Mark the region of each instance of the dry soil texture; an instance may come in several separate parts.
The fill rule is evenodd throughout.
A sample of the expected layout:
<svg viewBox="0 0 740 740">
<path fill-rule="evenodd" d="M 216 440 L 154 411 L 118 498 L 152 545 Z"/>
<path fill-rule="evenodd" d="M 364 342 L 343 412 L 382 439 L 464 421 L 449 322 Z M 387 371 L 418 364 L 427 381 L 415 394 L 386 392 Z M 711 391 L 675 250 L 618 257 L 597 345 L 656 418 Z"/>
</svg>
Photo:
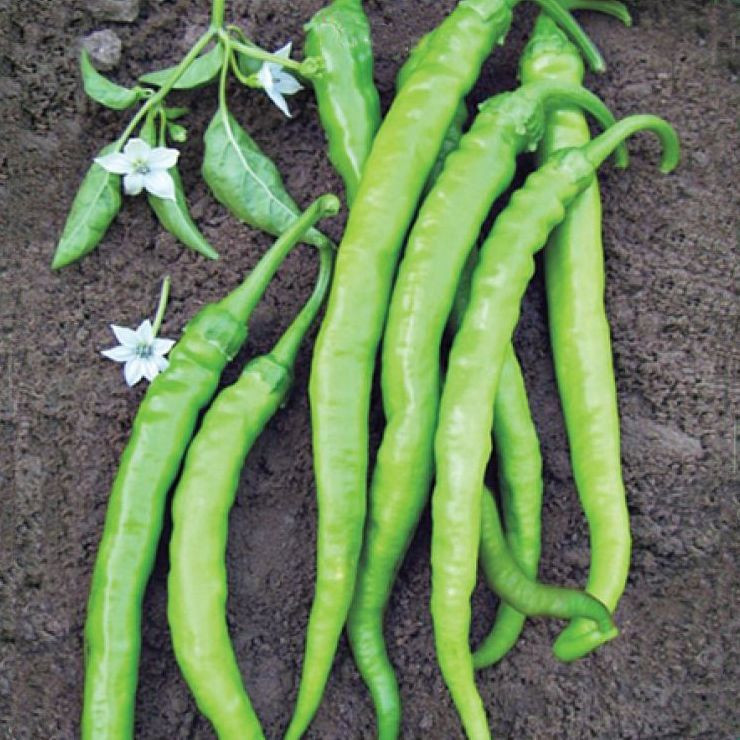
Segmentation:
<svg viewBox="0 0 740 740">
<path fill-rule="evenodd" d="M 734 44 L 738 10 L 728 1 L 633 2 L 634 28 L 589 13 L 582 21 L 610 63 L 608 74 L 588 79 L 618 115 L 649 110 L 673 121 L 684 143 L 683 164 L 670 178 L 657 175 L 655 142 L 646 136 L 633 141 L 630 170 L 603 169 L 608 295 L 624 440 L 624 468 L 634 531 L 634 558 L 628 586 L 617 613 L 621 637 L 575 665 L 557 664 L 549 648 L 561 625 L 540 619 L 528 623 L 519 645 L 499 666 L 481 673 L 479 683 L 495 736 L 511 738 L 734 738 L 738 735 L 736 370 L 737 58 Z M 72 738 L 77 735 L 83 677 L 82 638 L 87 592 L 112 478 L 144 388 L 127 389 L 118 368 L 98 352 L 112 344 L 108 323 L 135 325 L 152 310 L 162 275 L 171 274 L 174 288 L 162 335 L 175 338 L 196 310 L 234 286 L 271 240 L 236 222 L 211 197 L 199 176 L 203 132 L 216 103 L 214 88 L 174 96 L 191 110 L 181 163 L 188 196 L 198 223 L 224 257 L 213 264 L 182 248 L 158 226 L 143 199 L 129 199 L 98 250 L 80 263 L 55 274 L 48 266 L 73 195 L 92 155 L 119 133 L 126 117 L 86 101 L 76 65 L 81 37 L 110 28 L 122 39 L 123 57 L 112 77 L 127 85 L 145 71 L 174 63 L 208 23 L 205 0 L 145 0 L 134 23 L 104 21 L 80 0 L 3 1 L 0 52 L 0 193 L 2 208 L 0 447 L 3 499 L 0 522 L 0 733 L 3 738 Z M 293 397 L 260 439 L 246 464 L 231 521 L 228 557 L 230 626 L 246 684 L 269 737 L 279 737 L 295 697 L 314 576 L 315 511 L 306 387 L 311 350 L 307 345 L 300 355 Z M 589 558 L 586 530 L 572 481 L 550 358 L 542 285 L 538 277 L 526 298 L 517 340 L 546 457 L 543 578 L 572 585 L 584 584 Z M 409 552 L 388 610 L 387 639 L 403 688 L 405 738 L 458 738 L 462 732 L 435 662 L 429 612 L 429 522 L 425 519 Z M 213 731 L 197 711 L 173 658 L 165 617 L 167 553 L 162 545 L 144 604 L 142 656 L 136 718 L 138 738 L 210 738 Z M 287 121 L 263 94 L 230 88 L 233 111 L 279 166 L 299 203 L 340 185 L 327 160 L 315 103 L 307 92 L 291 100 L 296 116 Z M 453 0 L 368 0 L 377 54 L 377 81 L 386 107 L 392 96 L 394 74 L 416 40 L 455 6 Z M 313 739 L 371 738 L 374 731 L 372 704 L 342 640 L 323 704 L 308 735 Z M 267 350 L 310 291 L 316 265 L 306 248 L 289 259 L 253 319 L 248 344 L 223 380 L 232 382 L 246 357 Z M 300 53 L 303 25 L 322 0 L 235 0 L 226 4 L 228 16 L 268 49 L 293 39 Z M 504 47 L 495 51 L 469 101 L 470 106 L 515 83 L 516 61 L 536 12 L 524 4 Z M 495 599 L 480 587 L 474 599 L 473 641 L 483 636 L 495 612 Z M 371 419 L 376 436 L 383 418 L 376 402 Z M 341 221 L 326 227 L 338 239 Z"/>
</svg>

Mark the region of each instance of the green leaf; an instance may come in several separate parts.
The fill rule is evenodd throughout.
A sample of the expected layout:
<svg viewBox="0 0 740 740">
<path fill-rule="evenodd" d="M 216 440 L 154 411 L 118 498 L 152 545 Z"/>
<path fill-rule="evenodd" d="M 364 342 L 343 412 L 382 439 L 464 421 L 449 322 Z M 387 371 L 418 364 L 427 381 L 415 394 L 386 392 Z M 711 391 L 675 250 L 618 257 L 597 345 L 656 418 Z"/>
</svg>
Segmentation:
<svg viewBox="0 0 740 740">
<path fill-rule="evenodd" d="M 143 91 L 139 89 L 129 89 L 112 82 L 98 72 L 92 65 L 88 52 L 83 48 L 80 58 L 80 64 L 84 89 L 88 96 L 102 105 L 115 110 L 121 110 L 131 107 L 142 97 Z"/>
<path fill-rule="evenodd" d="M 276 236 L 282 234 L 296 219 L 300 213 L 298 206 L 286 190 L 281 175 L 274 164 L 239 125 L 230 113 L 218 110 L 204 135 L 205 147 L 202 175 L 217 199 L 241 220 Z M 307 232 L 304 241 L 316 246 L 326 246 L 329 240 L 313 227 Z"/>
<path fill-rule="evenodd" d="M 263 62 L 240 52 L 237 52 L 237 66 L 243 75 L 248 76 L 255 74 L 259 71 L 262 66 Z"/>
<path fill-rule="evenodd" d="M 189 89 L 199 87 L 210 83 L 218 76 L 224 61 L 223 47 L 218 43 L 213 49 L 196 58 L 175 83 L 172 89 Z M 161 86 L 167 83 L 175 71 L 176 66 L 145 74 L 139 78 L 141 82 L 152 85 Z"/>
<path fill-rule="evenodd" d="M 190 216 L 183 189 L 182 181 L 177 168 L 173 167 L 168 171 L 174 180 L 176 197 L 174 201 L 162 199 L 148 193 L 148 201 L 163 227 L 184 244 L 211 259 L 218 259 L 219 255 L 200 232 Z"/>
<path fill-rule="evenodd" d="M 108 172 L 98 164 L 93 163 L 84 178 L 74 199 L 52 262 L 52 268 L 57 269 L 69 265 L 94 249 L 101 240 L 121 206 L 120 176 Z M 103 148 L 99 157 L 114 151 L 115 143 Z"/>
<path fill-rule="evenodd" d="M 165 111 L 165 115 L 168 121 L 173 121 L 181 117 L 189 112 L 189 109 L 186 107 L 167 107 L 163 110 Z"/>
</svg>

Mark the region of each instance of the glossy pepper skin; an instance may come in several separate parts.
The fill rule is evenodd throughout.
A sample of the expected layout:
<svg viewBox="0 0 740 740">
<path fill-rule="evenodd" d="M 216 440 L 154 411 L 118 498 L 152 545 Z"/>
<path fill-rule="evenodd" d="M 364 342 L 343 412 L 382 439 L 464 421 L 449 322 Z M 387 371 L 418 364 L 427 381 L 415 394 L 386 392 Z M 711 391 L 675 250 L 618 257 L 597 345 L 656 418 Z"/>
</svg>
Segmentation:
<svg viewBox="0 0 740 740">
<path fill-rule="evenodd" d="M 335 0 L 318 11 L 306 25 L 305 55 L 322 58 L 326 70 L 313 81 L 320 119 L 328 140 L 330 161 L 344 180 L 348 205 L 354 201 L 362 171 L 381 120 L 379 95 L 373 80 L 373 57 L 369 23 L 360 0 Z"/>
<path fill-rule="evenodd" d="M 609 328 L 604 302 L 604 262 L 601 232 L 601 203 L 598 182 L 594 183 L 573 203 L 565 220 L 551 236 L 544 253 L 545 276 L 550 332 L 556 375 L 564 414 L 576 486 L 589 526 L 591 558 L 587 590 L 614 610 L 626 584 L 631 550 L 630 525 L 621 470 L 619 419 Z M 521 77 L 528 81 L 551 79 L 576 83 L 583 79 L 583 66 L 579 53 L 547 17 L 539 17 L 531 41 L 521 60 Z M 563 148 L 582 145 L 590 140 L 589 128 L 578 110 L 566 107 L 550 113 L 539 153 L 542 159 Z M 604 637 L 589 620 L 578 619 L 568 626 L 554 644 L 555 655 L 562 660 L 575 660 L 604 642 Z"/>
<path fill-rule="evenodd" d="M 290 388 L 295 360 L 301 341 L 321 306 L 330 281 L 333 255 L 327 247 L 321 250 L 321 267 L 316 287 L 312 297 L 272 351 L 249 362 L 237 382 L 220 392 L 203 419 L 199 430 L 189 448 L 173 501 L 173 527 L 170 545 L 170 571 L 168 581 L 168 617 L 176 659 L 201 711 L 211 722 L 220 740 L 262 740 L 264 735 L 244 686 L 229 635 L 226 617 L 227 577 L 225 560 L 228 530 L 228 515 L 235 498 L 244 459 L 267 423 L 282 405 Z"/>
<path fill-rule="evenodd" d="M 494 438 L 506 535 L 513 557 L 528 576 L 535 578 L 540 554 L 540 520 L 542 493 L 541 460 L 535 428 L 531 421 L 521 375 L 514 377 L 506 358 L 502 367 L 494 414 Z M 525 53 L 528 71 L 522 74 L 522 82 L 541 81 L 549 79 L 572 84 L 581 84 L 583 80 L 583 65 L 579 52 L 544 15 L 540 15 Z M 473 655 L 475 668 L 482 668 L 495 664 L 505 656 L 514 645 L 524 625 L 525 615 L 506 602 L 501 602 L 492 629 Z M 574 106 L 549 112 L 544 136 L 538 149 L 543 153 L 551 136 L 553 122 L 566 110 L 576 125 L 569 127 L 574 135 L 567 145 L 577 146 L 590 140 L 588 134 L 583 139 L 582 132 L 588 130 L 584 116 Z M 570 9 L 587 9 L 614 15 L 629 26 L 629 13 L 621 3 L 600 1 L 592 2 L 576 2 L 572 0 L 563 4 Z M 551 259 L 557 260 L 562 252 L 554 246 L 559 234 L 573 218 L 598 185 L 594 184 L 571 205 L 564 223 L 550 237 L 550 246 L 545 248 L 545 262 Z M 579 290 L 591 283 L 584 277 Z M 550 306 L 549 316 L 558 312 L 558 308 Z M 603 594 L 595 593 L 608 604 Z"/>
<path fill-rule="evenodd" d="M 424 194 L 430 190 L 443 168 L 449 154 L 456 149 L 462 137 L 464 127 L 468 118 L 468 111 L 464 100 L 460 100 L 449 127 L 443 138 L 436 160 L 430 173 L 424 190 Z M 412 50 L 397 74 L 396 81 L 396 89 L 400 90 L 422 60 L 427 51 L 432 33 L 430 32 L 421 38 Z"/>
<path fill-rule="evenodd" d="M 354 590 L 354 580 L 362 542 L 366 505 L 369 396 L 375 357 L 382 330 L 397 258 L 421 193 L 461 99 L 473 86 L 484 60 L 497 40 L 502 39 L 511 23 L 513 0 L 462 0 L 434 33 L 424 58 L 398 94 L 378 132 L 366 164 L 337 257 L 336 270 L 325 317 L 315 347 L 310 384 L 314 456 L 318 500 L 317 565 L 316 588 L 307 633 L 305 654 L 295 711 L 285 737 L 294 740 L 305 732 L 320 702 Z M 602 61 L 571 17 L 553 0 L 538 0 L 541 6 L 569 28 L 600 67 Z"/>
<path fill-rule="evenodd" d="M 221 372 L 245 340 L 247 334 L 246 321 L 284 258 L 319 217 L 339 207 L 335 196 L 325 196 L 312 205 L 267 252 L 243 284 L 222 301 L 205 307 L 191 320 L 170 355 L 168 369 L 155 378 L 140 405 L 111 491 L 103 533 L 92 576 L 85 629 L 85 680 L 81 730 L 83 739 L 125 739 L 133 737 L 134 708 L 140 647 L 141 604 L 160 536 L 167 492 L 175 478 L 201 409 L 210 401 L 218 385 Z"/>
<path fill-rule="evenodd" d="M 678 163 L 679 147 L 675 133 L 665 121 L 653 116 L 633 116 L 619 122 L 584 147 L 560 151 L 531 175 L 499 216 L 481 250 L 481 257 L 474 272 L 469 305 L 452 346 L 435 439 L 436 482 L 432 497 L 432 584 L 431 607 L 439 665 L 470 740 L 484 740 L 490 737 L 485 711 L 474 681 L 473 662 L 468 642 L 470 623 L 470 599 L 476 580 L 476 569 L 481 522 L 481 489 L 485 470 L 491 451 L 490 431 L 492 427 L 495 396 L 503 360 L 518 319 L 521 298 L 534 271 L 534 254 L 544 246 L 550 232 L 564 217 L 566 207 L 593 182 L 595 170 L 619 143 L 635 131 L 650 130 L 658 134 L 664 147 L 661 169 L 667 173 Z"/>
<path fill-rule="evenodd" d="M 597 98 L 580 87 L 537 85 L 498 95 L 483 105 L 471 128 L 447 160 L 441 174 L 423 204 L 409 236 L 392 295 L 383 344 L 381 378 L 386 425 L 371 484 L 367 528 L 355 594 L 347 626 L 356 661 L 375 699 L 381 737 L 396 737 L 401 701 L 382 638 L 382 617 L 396 573 L 428 497 L 433 468 L 432 446 L 438 404 L 440 347 L 447 319 L 452 309 L 459 277 L 492 204 L 511 182 L 515 171 L 517 154 L 536 145 L 544 129 L 545 103 L 567 99 L 583 105 L 598 116 L 601 123 L 608 126 L 615 120 Z"/>
<path fill-rule="evenodd" d="M 494 408 L 493 438 L 497 463 L 501 502 L 506 529 L 506 542 L 512 559 L 528 580 L 536 580 L 541 547 L 541 528 L 540 517 L 543 491 L 542 460 L 537 432 L 531 413 L 524 379 L 514 348 L 511 344 L 504 355 Z M 515 645 L 527 616 L 502 599 L 491 631 L 473 655 L 475 668 L 485 667 L 500 660 Z M 496 553 L 500 545 L 495 541 L 490 541 L 500 528 L 486 524 L 490 506 L 494 507 L 494 514 L 498 519 L 498 511 L 492 498 L 490 505 L 483 500 L 480 553 L 480 561 L 489 583 L 495 584 L 497 563 Z M 472 250 L 466 263 L 458 286 L 450 322 L 450 330 L 453 335 L 461 323 L 469 301 L 470 283 L 478 258 L 477 250 Z M 484 487 L 483 497 L 490 496 L 490 492 Z"/>
</svg>

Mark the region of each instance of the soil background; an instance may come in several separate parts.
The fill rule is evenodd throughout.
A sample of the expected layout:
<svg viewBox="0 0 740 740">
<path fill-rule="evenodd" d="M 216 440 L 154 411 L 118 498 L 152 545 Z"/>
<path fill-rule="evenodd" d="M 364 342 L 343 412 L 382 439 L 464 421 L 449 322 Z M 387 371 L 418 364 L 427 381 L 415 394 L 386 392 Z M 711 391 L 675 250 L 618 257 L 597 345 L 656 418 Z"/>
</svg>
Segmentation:
<svg viewBox="0 0 740 740">
<path fill-rule="evenodd" d="M 622 636 L 574 665 L 558 664 L 549 649 L 561 623 L 530 620 L 517 647 L 501 664 L 478 675 L 494 736 L 509 738 L 730 738 L 738 737 L 738 487 L 735 433 L 738 403 L 736 237 L 738 164 L 737 7 L 732 2 L 662 1 L 631 3 L 636 23 L 628 30 L 614 20 L 583 13 L 582 23 L 608 59 L 609 72 L 587 80 L 618 115 L 652 111 L 675 123 L 684 144 L 683 165 L 669 178 L 656 173 L 657 145 L 646 135 L 631 142 L 632 166 L 625 172 L 603 167 L 608 296 L 622 418 L 624 471 L 635 535 L 630 581 L 616 616 Z M 0 196 L 2 200 L 0 448 L 0 737 L 5 738 L 73 738 L 78 734 L 83 676 L 82 637 L 87 593 L 109 489 L 145 384 L 128 390 L 118 367 L 98 354 L 114 343 L 108 323 L 134 326 L 153 312 L 162 276 L 172 275 L 173 293 L 161 335 L 175 338 L 199 307 L 226 294 L 254 264 L 271 239 L 236 222 L 212 199 L 199 175 L 203 132 L 216 104 L 215 88 L 173 96 L 190 110 L 180 167 L 198 224 L 224 258 L 212 263 L 181 247 L 157 225 L 143 198 L 129 198 L 99 248 L 79 263 L 54 274 L 48 267 L 74 193 L 94 153 L 120 133 L 126 117 L 85 100 L 76 64 L 81 37 L 95 30 L 112 29 L 123 42 L 123 57 L 111 76 L 126 85 L 145 71 L 175 63 L 207 24 L 208 3 L 201 0 L 145 0 L 132 23 L 106 21 L 92 11 L 105 3 L 3 0 L 0 48 Z M 306 388 L 311 349 L 301 351 L 293 397 L 264 432 L 248 459 L 231 519 L 228 559 L 230 624 L 244 679 L 269 738 L 280 736 L 295 698 L 314 579 L 315 507 Z M 551 363 L 542 280 L 537 276 L 527 295 L 516 339 L 542 441 L 546 470 L 542 579 L 574 586 L 584 584 L 589 560 L 587 533 L 574 488 Z M 429 612 L 429 521 L 426 517 L 411 547 L 389 606 L 386 635 L 404 694 L 404 738 L 459 738 L 462 732 L 435 662 Z M 165 617 L 167 553 L 162 545 L 145 599 L 136 731 L 139 738 L 211 738 L 213 731 L 197 711 L 173 658 Z M 263 94 L 231 86 L 231 105 L 236 115 L 280 168 L 300 205 L 341 184 L 328 163 L 314 101 L 307 92 L 290 100 L 296 118 L 287 121 Z M 394 74 L 415 41 L 454 6 L 453 0 L 369 0 L 366 4 L 374 31 L 378 84 L 386 107 L 391 101 Z M 299 249 L 282 269 L 251 322 L 251 338 L 222 381 L 233 382 L 246 358 L 268 349 L 311 290 L 316 264 L 309 249 Z M 337 739 L 374 737 L 373 709 L 343 638 L 322 706 L 307 737 Z M 237 0 L 227 3 L 227 16 L 268 49 L 293 39 L 300 54 L 303 24 L 323 3 L 319 0 Z M 469 101 L 470 106 L 515 83 L 516 60 L 537 11 L 523 3 L 504 47 L 495 51 Z M 473 643 L 486 634 L 497 602 L 481 585 L 474 598 Z M 376 400 L 371 418 L 376 441 L 383 415 Z M 325 226 L 339 240 L 342 218 Z"/>
</svg>

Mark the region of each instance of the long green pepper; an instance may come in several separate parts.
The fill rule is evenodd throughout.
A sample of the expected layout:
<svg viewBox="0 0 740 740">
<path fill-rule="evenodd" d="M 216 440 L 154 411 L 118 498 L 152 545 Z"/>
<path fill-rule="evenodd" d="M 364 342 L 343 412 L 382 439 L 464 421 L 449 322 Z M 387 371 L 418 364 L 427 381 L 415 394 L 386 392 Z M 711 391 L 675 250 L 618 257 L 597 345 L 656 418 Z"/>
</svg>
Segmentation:
<svg viewBox="0 0 740 740">
<path fill-rule="evenodd" d="M 81 730 L 83 739 L 113 738 L 125 740 L 133 736 L 134 708 L 140 648 L 141 604 L 160 536 L 167 492 L 174 480 L 201 409 L 209 402 L 216 390 L 222 370 L 237 352 L 247 336 L 246 322 L 277 269 L 308 228 L 325 215 L 336 212 L 339 203 L 334 196 L 322 196 L 303 213 L 263 257 L 243 284 L 220 302 L 205 307 L 189 322 L 181 339 L 172 350 L 168 368 L 153 381 L 141 403 L 111 491 L 103 533 L 92 576 L 85 629 L 85 680 Z"/>
<path fill-rule="evenodd" d="M 235 498 L 244 459 L 268 422 L 283 403 L 292 383 L 293 366 L 302 339 L 312 324 L 322 304 L 330 283 L 333 255 L 329 248 L 320 249 L 321 265 L 314 294 L 270 353 L 250 361 L 237 382 L 220 392 L 203 419 L 199 431 L 189 447 L 172 505 L 173 527 L 170 545 L 170 571 L 168 581 L 168 616 L 176 659 L 201 711 L 209 718 L 220 740 L 262 740 L 264 734 L 242 682 L 240 671 L 230 638 L 226 619 L 227 579 L 225 558 L 228 532 L 228 515 Z"/>
<path fill-rule="evenodd" d="M 323 59 L 325 70 L 313 80 L 320 119 L 328 140 L 330 160 L 344 180 L 348 205 L 353 204 L 365 162 L 381 120 L 379 95 L 373 80 L 373 58 L 369 24 L 360 0 L 334 0 L 331 4 L 318 11 L 305 27 L 306 31 L 305 51 L 306 55 Z"/>
<path fill-rule="evenodd" d="M 526 407 L 511 390 L 515 381 L 504 359 L 494 414 L 494 437 L 506 534 L 513 556 L 528 575 L 535 578 L 540 554 L 540 516 L 542 492 L 541 461 L 537 448 L 537 470 L 533 469 L 531 456 L 526 451 L 538 446 L 533 424 L 522 424 Z M 583 84 L 583 65 L 579 52 L 545 15 L 541 13 L 522 58 L 527 60 L 521 76 L 524 83 L 549 79 L 571 84 Z M 492 629 L 473 655 L 475 668 L 483 668 L 498 662 L 514 645 L 524 625 L 525 615 L 506 602 L 501 602 Z M 576 108 L 567 108 L 549 112 L 540 149 L 542 154 L 558 123 L 558 128 L 565 127 L 564 112 L 568 110 L 568 128 L 572 133 L 565 145 L 574 146 L 585 143 L 590 139 L 585 118 Z M 545 248 L 545 262 L 552 260 L 561 261 L 568 248 L 555 245 L 558 238 L 583 208 L 582 202 L 593 200 L 592 189 L 599 190 L 596 182 L 580 196 L 570 208 L 564 223 L 552 235 L 549 246 Z M 604 0 L 580 2 L 565 0 L 564 7 L 603 12 L 616 17 L 626 24 L 630 23 L 629 13 L 621 3 Z M 579 270 L 580 277 L 572 283 L 578 295 L 591 290 L 592 280 Z M 592 314 L 590 306 L 582 311 L 570 310 L 566 313 L 574 319 L 588 321 Z M 521 406 L 522 415 L 509 414 L 504 402 Z M 587 249 L 586 240 L 571 240 L 570 249 Z M 563 303 L 559 301 L 548 310 L 550 318 L 558 314 Z M 611 607 L 610 601 L 602 590 L 593 593 Z M 603 639 L 605 633 L 595 630 L 590 637 Z M 485 557 L 482 561 L 485 568 L 488 561 Z"/>
<path fill-rule="evenodd" d="M 491 450 L 490 432 L 493 421 L 495 396 L 503 360 L 517 322 L 521 299 L 534 271 L 534 254 L 543 247 L 551 230 L 563 220 L 567 206 L 593 182 L 596 167 L 628 136 L 640 130 L 651 130 L 660 137 L 663 148 L 661 171 L 670 172 L 679 160 L 679 144 L 674 131 L 665 121 L 654 116 L 633 116 L 619 122 L 584 147 L 560 151 L 529 177 L 497 219 L 481 251 L 481 257 L 473 276 L 470 303 L 453 344 L 435 438 L 436 483 L 432 498 L 432 585 L 431 606 L 438 660 L 444 677 L 470 740 L 485 740 L 490 737 L 485 711 L 475 685 L 472 656 L 468 645 L 470 622 L 470 597 L 475 586 L 481 522 L 481 486 Z"/>
<path fill-rule="evenodd" d="M 369 513 L 358 580 L 347 627 L 356 662 L 374 697 L 381 738 L 397 736 L 400 708 L 398 689 L 382 638 L 382 617 L 395 576 L 428 497 L 433 469 L 433 439 L 439 395 L 439 363 L 441 339 L 453 304 L 459 276 L 494 200 L 508 187 L 515 173 L 517 154 L 535 147 L 544 129 L 545 106 L 568 100 L 590 111 L 606 127 L 615 121 L 597 97 L 577 86 L 537 85 L 498 95 L 484 103 L 469 132 L 461 140 L 457 149 L 448 157 L 438 180 L 425 200 L 410 235 L 393 290 L 383 344 L 381 377 L 386 426 L 377 457 L 369 495 Z"/>
<path fill-rule="evenodd" d="M 573 204 L 565 220 L 552 235 L 544 252 L 544 260 L 548 316 L 556 376 L 564 414 L 576 486 L 589 526 L 591 558 L 587 590 L 614 610 L 626 584 L 631 550 L 630 526 L 621 467 L 619 420 L 609 327 L 604 304 L 604 260 L 601 233 L 601 201 L 597 179 Z M 540 16 L 532 40 L 521 58 L 521 76 L 524 81 L 558 80 L 576 83 L 583 79 L 583 65 L 579 53 L 547 17 Z M 588 126 L 580 113 L 569 106 L 551 113 L 539 151 L 541 160 L 561 149 L 585 144 L 590 138 Z M 589 620 L 577 619 L 564 630 L 554 643 L 554 653 L 560 660 L 569 661 L 582 656 L 604 642 L 604 637 Z"/>
<path fill-rule="evenodd" d="M 316 589 L 308 629 L 304 662 L 296 706 L 286 737 L 293 740 L 304 733 L 319 705 L 353 594 L 355 574 L 361 548 L 366 506 L 369 396 L 375 356 L 382 330 L 397 258 L 420 195 L 461 100 L 474 85 L 483 62 L 496 42 L 502 40 L 510 26 L 515 0 L 462 0 L 433 35 L 424 58 L 400 91 L 379 130 L 365 167 L 340 249 L 325 318 L 316 345 L 310 383 L 315 467 L 319 510 Z M 538 4 L 567 29 L 578 41 L 597 69 L 603 66 L 601 58 L 570 15 L 554 0 L 538 0 Z"/>
<path fill-rule="evenodd" d="M 542 459 L 537 431 L 531 414 L 525 382 L 513 345 L 511 343 L 504 355 L 494 409 L 493 437 L 497 462 L 500 496 L 506 530 L 506 542 L 515 563 L 526 577 L 532 580 L 536 580 L 541 549 L 541 525 L 540 518 L 543 492 Z M 487 666 L 502 658 L 515 644 L 523 628 L 526 616 L 502 599 L 492 630 L 473 656 L 476 668 Z M 498 516 L 495 501 L 488 502 L 484 500 L 482 506 L 480 561 L 489 583 L 493 584 L 498 563 L 495 555 L 501 546 L 492 538 L 501 527 L 489 522 L 492 515 Z M 478 256 L 477 250 L 472 250 L 465 265 L 456 293 L 449 327 L 453 334 L 461 323 L 469 302 L 470 284 Z M 491 495 L 484 487 L 483 498 Z"/>
</svg>

